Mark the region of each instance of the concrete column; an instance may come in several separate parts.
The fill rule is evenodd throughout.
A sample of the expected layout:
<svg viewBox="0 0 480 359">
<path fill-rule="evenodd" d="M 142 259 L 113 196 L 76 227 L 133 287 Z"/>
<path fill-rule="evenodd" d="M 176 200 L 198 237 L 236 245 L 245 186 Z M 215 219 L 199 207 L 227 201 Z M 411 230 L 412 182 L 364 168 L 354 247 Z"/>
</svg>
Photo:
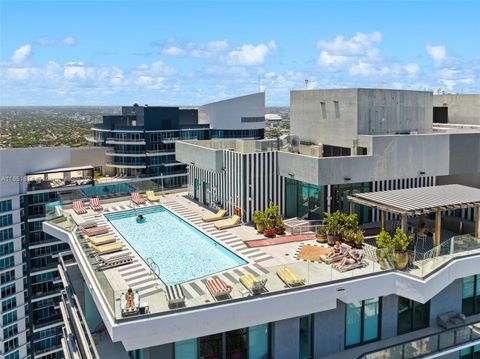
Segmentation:
<svg viewBox="0 0 480 359">
<path fill-rule="evenodd" d="M 435 214 L 435 246 L 436 246 L 440 245 L 441 241 L 441 211 L 437 211 Z"/>
<path fill-rule="evenodd" d="M 272 338 L 272 356 L 276 359 L 294 359 L 299 358 L 299 317 L 278 321 L 273 323 Z"/>
<path fill-rule="evenodd" d="M 355 206 L 353 202 L 354 201 L 349 201 L 349 206 L 350 214 L 355 213 Z"/>
<path fill-rule="evenodd" d="M 334 309 L 321 312 L 314 314 L 314 352 L 313 358 L 322 358 L 328 355 L 340 352 L 344 349 L 345 317 L 345 304 L 337 299 L 337 307 Z"/>
<path fill-rule="evenodd" d="M 385 211 L 383 210 L 381 210 L 381 229 L 383 230 L 385 229 L 386 215 Z"/>
<path fill-rule="evenodd" d="M 406 233 L 407 227 L 407 216 L 406 214 L 402 214 L 401 219 L 401 227 L 402 231 Z"/>
<path fill-rule="evenodd" d="M 480 238 L 480 206 L 476 206 L 474 209 L 474 213 L 475 219 L 474 218 L 475 232 L 475 236 L 476 238 Z"/>
<path fill-rule="evenodd" d="M 389 295 L 382 298 L 382 305 L 381 328 L 381 338 L 382 340 L 390 338 L 397 336 L 398 307 L 398 295 Z"/>
</svg>

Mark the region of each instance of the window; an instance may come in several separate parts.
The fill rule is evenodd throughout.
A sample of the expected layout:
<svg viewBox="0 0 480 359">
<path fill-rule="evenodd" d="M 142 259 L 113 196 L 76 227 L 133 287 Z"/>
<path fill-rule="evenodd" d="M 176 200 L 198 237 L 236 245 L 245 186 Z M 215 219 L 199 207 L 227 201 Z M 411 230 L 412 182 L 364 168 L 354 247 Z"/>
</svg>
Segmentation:
<svg viewBox="0 0 480 359">
<path fill-rule="evenodd" d="M 0 259 L 0 270 L 1 270 L 15 266 L 14 265 L 14 256 L 11 256 L 6 258 Z"/>
<path fill-rule="evenodd" d="M 0 292 L 1 294 L 1 298 L 4 298 L 15 293 L 16 291 L 16 287 L 14 282 L 13 284 L 11 284 L 1 288 Z"/>
<path fill-rule="evenodd" d="M 216 334 L 198 338 L 198 356 L 201 358 L 222 358 L 223 354 L 222 353 L 223 351 L 222 346 L 223 342 L 222 337 L 222 333 Z"/>
<path fill-rule="evenodd" d="M 14 339 L 7 341 L 4 342 L 4 351 L 7 352 L 8 352 L 14 349 L 18 348 L 18 338 L 14 338 Z"/>
<path fill-rule="evenodd" d="M 2 318 L 2 320 L 3 326 L 7 325 L 17 320 L 17 313 L 18 312 L 14 311 L 3 315 Z"/>
<path fill-rule="evenodd" d="M 7 355 L 5 355 L 4 359 L 19 359 L 19 352 L 17 351 L 12 353 L 11 353 Z"/>
<path fill-rule="evenodd" d="M 239 329 L 227 332 L 225 334 L 226 358 L 231 359 L 247 359 L 247 328 L 242 328 L 244 329 Z"/>
<path fill-rule="evenodd" d="M 480 357 L 480 345 L 475 345 L 477 346 L 474 346 L 467 348 L 464 349 L 459 352 L 459 358 L 462 359 L 479 359 Z"/>
<path fill-rule="evenodd" d="M 16 297 L 14 297 L 6 300 L 2 301 L 1 308 L 2 306 L 2 312 L 5 312 L 10 310 L 16 307 L 17 303 L 16 301 Z"/>
<path fill-rule="evenodd" d="M 18 334 L 18 328 L 17 324 L 13 324 L 13 325 L 8 327 L 4 329 L 3 330 L 3 339 L 5 340 L 17 334 Z"/>
<path fill-rule="evenodd" d="M 374 298 L 358 302 L 350 303 L 346 305 L 345 347 L 350 347 L 366 343 L 380 339 L 380 318 L 381 298 Z"/>
<path fill-rule="evenodd" d="M 430 302 L 423 304 L 414 301 L 403 297 L 399 297 L 398 309 L 397 332 L 398 335 L 424 328 L 429 326 L 430 308 Z"/>
<path fill-rule="evenodd" d="M 11 242 L 4 244 L 0 245 L 0 256 L 7 255 L 7 254 L 11 254 L 14 250 L 14 246 L 13 242 Z"/>
<path fill-rule="evenodd" d="M 249 328 L 248 333 L 248 348 L 249 358 L 266 358 L 270 353 L 270 324 L 266 323 L 266 324 L 257 325 Z"/>
<path fill-rule="evenodd" d="M 13 218 L 12 214 L 7 214 L 9 215 L 4 215 L 0 216 L 0 226 L 7 226 L 12 224 L 13 222 Z"/>
<path fill-rule="evenodd" d="M 300 320 L 299 327 L 299 351 L 300 349 L 299 358 L 302 359 L 308 359 L 313 358 L 313 324 L 314 320 L 313 315 L 306 316 L 300 317 L 299 322 Z"/>
<path fill-rule="evenodd" d="M 5 272 L 0 275 L 0 284 L 4 284 L 11 281 L 15 279 L 15 270 L 12 270 Z"/>
<path fill-rule="evenodd" d="M 339 103 L 338 101 L 334 101 L 335 115 L 336 118 L 340 118 L 340 110 Z"/>
<path fill-rule="evenodd" d="M 14 238 L 13 237 L 13 229 L 11 228 L 6 229 L 0 230 L 0 242 L 3 241 Z"/>
<path fill-rule="evenodd" d="M 320 102 L 321 108 L 322 118 L 325 119 L 327 118 L 326 109 L 326 103 L 324 102 Z"/>
<path fill-rule="evenodd" d="M 193 339 L 185 340 L 177 342 L 175 342 L 174 351 L 174 357 L 176 358 L 193 359 L 197 358 L 197 339 L 195 338 Z"/>
<path fill-rule="evenodd" d="M 466 315 L 470 315 L 480 313 L 480 275 L 476 275 L 464 278 L 463 277 L 462 308 L 462 313 Z"/>
<path fill-rule="evenodd" d="M 10 200 L 6 200 L 4 201 L 0 201 L 0 212 L 4 212 L 11 211 L 12 209 L 12 201 Z"/>
</svg>

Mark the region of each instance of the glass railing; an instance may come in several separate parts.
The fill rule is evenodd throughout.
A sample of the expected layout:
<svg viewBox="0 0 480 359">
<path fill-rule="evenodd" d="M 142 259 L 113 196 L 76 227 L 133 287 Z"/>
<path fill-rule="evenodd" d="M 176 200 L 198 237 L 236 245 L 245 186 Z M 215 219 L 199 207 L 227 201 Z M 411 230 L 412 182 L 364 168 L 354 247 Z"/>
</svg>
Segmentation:
<svg viewBox="0 0 480 359">
<path fill-rule="evenodd" d="M 463 326 L 424 337 L 416 340 L 403 343 L 380 350 L 362 355 L 359 359 L 384 359 L 388 358 L 403 359 L 419 358 L 449 350 L 462 345 L 476 341 L 480 341 L 480 322 Z"/>
</svg>

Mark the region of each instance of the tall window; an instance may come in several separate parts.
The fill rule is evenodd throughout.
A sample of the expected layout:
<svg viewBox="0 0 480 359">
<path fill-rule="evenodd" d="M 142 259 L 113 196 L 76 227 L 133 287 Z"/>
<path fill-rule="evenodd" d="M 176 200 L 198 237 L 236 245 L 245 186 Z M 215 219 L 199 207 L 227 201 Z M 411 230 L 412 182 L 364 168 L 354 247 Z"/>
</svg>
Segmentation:
<svg viewBox="0 0 480 359">
<path fill-rule="evenodd" d="M 346 320 L 345 347 L 350 347 L 378 340 L 380 337 L 381 298 L 374 298 L 358 302 L 350 303 L 346 305 Z"/>
<path fill-rule="evenodd" d="M 299 359 L 309 359 L 313 358 L 313 315 L 307 315 L 309 316 L 300 317 L 300 321 L 299 326 L 300 327 L 299 334 L 299 344 L 300 354 Z"/>
<path fill-rule="evenodd" d="M 462 313 L 466 315 L 470 315 L 480 313 L 480 275 L 476 275 L 463 278 L 462 305 Z"/>
<path fill-rule="evenodd" d="M 397 330 L 397 334 L 402 334 L 420 329 L 425 328 L 429 326 L 430 309 L 430 302 L 423 304 L 414 301 L 403 297 L 399 297 L 398 311 Z"/>
<path fill-rule="evenodd" d="M 459 358 L 462 359 L 480 359 L 480 345 L 475 345 L 477 346 L 474 346 L 467 348 L 464 349 L 459 352 Z"/>
</svg>

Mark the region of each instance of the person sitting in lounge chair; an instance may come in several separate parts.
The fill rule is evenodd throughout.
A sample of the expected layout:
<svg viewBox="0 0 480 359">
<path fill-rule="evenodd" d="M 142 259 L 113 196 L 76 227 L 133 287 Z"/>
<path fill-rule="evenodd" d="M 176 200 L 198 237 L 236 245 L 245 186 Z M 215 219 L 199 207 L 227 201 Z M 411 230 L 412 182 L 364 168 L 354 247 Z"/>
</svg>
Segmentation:
<svg viewBox="0 0 480 359">
<path fill-rule="evenodd" d="M 348 252 L 348 254 L 343 259 L 337 262 L 333 263 L 332 264 L 332 268 L 341 269 L 360 262 L 363 258 L 363 254 L 362 250 L 358 249 L 353 249 Z"/>
<path fill-rule="evenodd" d="M 341 244 L 340 241 L 337 240 L 335 243 L 333 248 L 331 248 L 330 252 L 324 257 L 328 258 L 332 258 L 341 254 L 342 250 Z"/>
</svg>

